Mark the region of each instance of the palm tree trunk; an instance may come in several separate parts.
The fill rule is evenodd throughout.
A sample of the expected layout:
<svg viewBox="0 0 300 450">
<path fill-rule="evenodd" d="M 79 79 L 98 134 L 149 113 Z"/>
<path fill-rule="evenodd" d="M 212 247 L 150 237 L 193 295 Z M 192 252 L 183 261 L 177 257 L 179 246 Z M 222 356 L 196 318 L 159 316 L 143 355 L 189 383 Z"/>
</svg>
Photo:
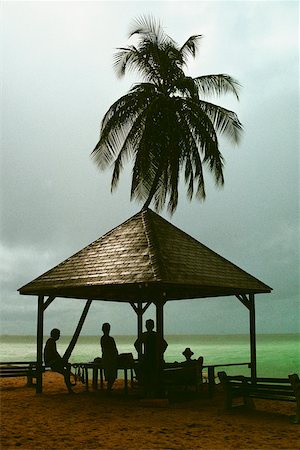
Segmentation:
<svg viewBox="0 0 300 450">
<path fill-rule="evenodd" d="M 154 196 L 157 189 L 157 184 L 160 178 L 162 173 L 162 169 L 158 170 L 153 181 L 152 186 L 149 193 L 148 197 L 145 203 L 144 204 L 142 209 L 147 209 L 149 206 Z"/>
</svg>

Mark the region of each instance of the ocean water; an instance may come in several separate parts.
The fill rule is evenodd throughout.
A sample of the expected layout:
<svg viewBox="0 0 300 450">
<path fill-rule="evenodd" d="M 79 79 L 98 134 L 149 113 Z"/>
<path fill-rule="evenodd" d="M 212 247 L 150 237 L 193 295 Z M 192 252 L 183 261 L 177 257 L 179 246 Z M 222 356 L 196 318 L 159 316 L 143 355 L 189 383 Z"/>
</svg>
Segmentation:
<svg viewBox="0 0 300 450">
<path fill-rule="evenodd" d="M 203 356 L 205 364 L 245 363 L 250 361 L 250 347 L 248 335 L 173 335 L 165 336 L 168 346 L 165 356 L 166 362 L 185 361 L 182 353 L 186 347 L 190 347 L 194 353 L 195 358 Z M 257 336 L 257 370 L 258 376 L 275 377 L 285 377 L 289 374 L 296 373 L 300 374 L 300 334 L 266 334 Z M 0 361 L 25 361 L 36 360 L 36 336 L 1 335 L 0 340 Z M 101 355 L 99 336 L 80 336 L 70 358 L 70 362 L 90 362 L 96 357 Z M 135 336 L 114 336 L 119 353 L 132 353 L 135 359 L 137 356 L 134 346 Z M 230 367 L 225 369 L 228 374 L 241 374 L 250 375 L 250 369 L 246 366 Z M 63 354 L 72 337 L 61 337 L 57 343 L 58 351 Z"/>
</svg>

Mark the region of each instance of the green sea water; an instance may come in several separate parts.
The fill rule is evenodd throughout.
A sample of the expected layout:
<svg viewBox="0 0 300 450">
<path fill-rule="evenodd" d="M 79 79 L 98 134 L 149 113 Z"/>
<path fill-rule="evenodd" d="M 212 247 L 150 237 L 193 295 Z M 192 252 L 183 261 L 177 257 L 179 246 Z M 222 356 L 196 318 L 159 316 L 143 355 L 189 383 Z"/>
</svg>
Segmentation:
<svg viewBox="0 0 300 450">
<path fill-rule="evenodd" d="M 250 362 L 250 347 L 248 335 L 173 335 L 165 337 L 169 344 L 164 359 L 168 362 L 185 360 L 182 353 L 186 347 L 190 347 L 194 353 L 195 358 L 203 356 L 205 364 L 221 364 Z M 257 336 L 257 376 L 280 377 L 285 377 L 292 373 L 300 373 L 300 334 L 266 334 Z M 0 361 L 25 361 L 36 360 L 36 336 L 11 336 L 5 335 L 0 337 Z M 101 355 L 99 340 L 99 336 L 80 336 L 70 358 L 70 362 L 88 362 Z M 135 336 L 114 336 L 119 353 L 132 353 L 135 358 L 138 357 L 134 348 Z M 225 368 L 229 374 L 241 374 L 250 375 L 250 370 L 245 366 Z M 62 355 L 70 342 L 70 337 L 61 337 L 57 344 L 58 350 Z"/>
</svg>

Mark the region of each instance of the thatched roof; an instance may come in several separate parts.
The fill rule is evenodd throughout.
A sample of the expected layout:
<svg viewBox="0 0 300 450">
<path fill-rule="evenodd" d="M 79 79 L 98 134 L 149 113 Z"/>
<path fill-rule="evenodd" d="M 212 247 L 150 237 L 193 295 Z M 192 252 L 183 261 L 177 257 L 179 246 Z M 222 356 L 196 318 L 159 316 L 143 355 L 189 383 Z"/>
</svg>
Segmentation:
<svg viewBox="0 0 300 450">
<path fill-rule="evenodd" d="M 271 288 L 208 248 L 149 209 L 141 211 L 55 267 L 19 289 L 20 294 L 33 295 L 48 295 L 52 296 L 120 301 L 153 301 L 163 296 L 168 300 L 234 295 L 249 293 L 269 293 Z"/>
</svg>

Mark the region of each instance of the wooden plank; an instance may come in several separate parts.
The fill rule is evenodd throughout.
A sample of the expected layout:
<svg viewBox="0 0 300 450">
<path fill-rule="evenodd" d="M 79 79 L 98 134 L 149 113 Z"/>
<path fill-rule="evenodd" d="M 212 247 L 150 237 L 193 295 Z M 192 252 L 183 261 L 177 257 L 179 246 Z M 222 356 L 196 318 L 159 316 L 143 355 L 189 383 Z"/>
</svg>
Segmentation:
<svg viewBox="0 0 300 450">
<path fill-rule="evenodd" d="M 278 379 L 278 382 L 271 384 L 269 378 L 262 378 L 254 383 L 251 382 L 251 379 L 243 376 L 229 376 L 224 372 L 219 372 L 218 375 L 222 385 L 226 394 L 226 406 L 227 408 L 232 406 L 232 402 L 233 398 L 244 397 L 244 403 L 248 403 L 246 398 L 256 398 L 269 400 L 288 401 L 296 402 L 297 400 L 293 388 L 289 379 Z M 272 380 L 276 380 L 274 377 Z"/>
<path fill-rule="evenodd" d="M 43 308 L 44 312 L 49 305 L 50 305 L 55 298 L 55 296 L 49 296 L 47 300 L 44 303 Z"/>
</svg>

